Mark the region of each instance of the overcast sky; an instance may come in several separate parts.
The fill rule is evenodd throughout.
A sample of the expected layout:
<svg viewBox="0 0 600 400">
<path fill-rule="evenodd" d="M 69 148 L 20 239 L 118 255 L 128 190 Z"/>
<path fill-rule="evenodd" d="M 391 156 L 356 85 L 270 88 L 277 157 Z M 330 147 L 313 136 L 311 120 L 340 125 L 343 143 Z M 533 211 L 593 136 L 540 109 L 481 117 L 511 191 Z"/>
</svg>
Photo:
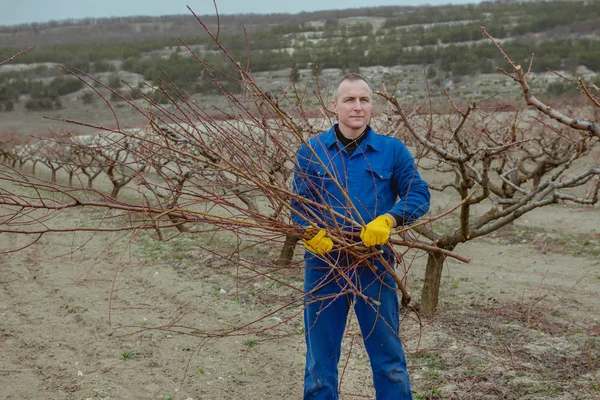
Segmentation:
<svg viewBox="0 0 600 400">
<path fill-rule="evenodd" d="M 78 19 L 89 17 L 107 17 L 116 16 L 189 14 L 187 4 L 199 15 L 212 14 L 214 11 L 213 0 L 0 0 L 0 25 L 10 25 L 34 22 L 46 22 L 51 20 Z M 392 5 L 451 4 L 479 3 L 478 0 L 351 0 L 344 1 L 316 0 L 217 0 L 219 12 L 223 14 L 246 13 L 295 13 L 306 11 Z"/>
</svg>

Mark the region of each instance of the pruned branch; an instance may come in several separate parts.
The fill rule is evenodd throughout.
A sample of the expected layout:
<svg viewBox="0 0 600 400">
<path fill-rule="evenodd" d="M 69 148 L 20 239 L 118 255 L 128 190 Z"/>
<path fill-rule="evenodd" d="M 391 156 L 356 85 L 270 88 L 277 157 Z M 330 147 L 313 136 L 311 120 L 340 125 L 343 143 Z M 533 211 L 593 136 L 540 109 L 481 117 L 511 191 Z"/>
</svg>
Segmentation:
<svg viewBox="0 0 600 400">
<path fill-rule="evenodd" d="M 532 94 L 531 90 L 527 81 L 527 77 L 521 66 L 514 63 L 507 54 L 503 51 L 501 47 L 485 29 L 484 27 L 480 27 L 486 37 L 491 40 L 496 47 L 513 68 L 516 76 L 508 74 L 519 83 L 522 89 L 523 95 L 528 105 L 532 106 L 546 115 L 562 124 L 574 129 L 582 131 L 586 131 L 595 136 L 600 138 L 600 123 L 593 121 L 586 121 L 570 117 L 553 108 L 540 100 Z M 587 96 L 593 101 L 594 105 L 599 106 L 597 102 L 591 96 Z M 588 91 L 582 83 L 582 90 Z"/>
</svg>

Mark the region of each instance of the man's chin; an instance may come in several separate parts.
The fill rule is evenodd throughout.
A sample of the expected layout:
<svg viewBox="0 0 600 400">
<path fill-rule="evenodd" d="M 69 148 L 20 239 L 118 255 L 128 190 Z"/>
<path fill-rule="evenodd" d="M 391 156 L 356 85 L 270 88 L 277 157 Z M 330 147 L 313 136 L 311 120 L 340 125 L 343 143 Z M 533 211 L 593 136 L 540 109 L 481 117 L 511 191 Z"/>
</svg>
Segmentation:
<svg viewBox="0 0 600 400">
<path fill-rule="evenodd" d="M 363 126 L 366 126 L 367 122 L 365 119 L 361 118 L 362 119 L 350 119 L 347 124 L 349 126 L 353 128 L 359 128 Z"/>
<path fill-rule="evenodd" d="M 362 123 L 356 123 L 348 125 L 353 129 L 356 130 L 359 130 L 365 128 L 367 124 L 365 123 L 367 122 L 360 122 Z"/>
</svg>

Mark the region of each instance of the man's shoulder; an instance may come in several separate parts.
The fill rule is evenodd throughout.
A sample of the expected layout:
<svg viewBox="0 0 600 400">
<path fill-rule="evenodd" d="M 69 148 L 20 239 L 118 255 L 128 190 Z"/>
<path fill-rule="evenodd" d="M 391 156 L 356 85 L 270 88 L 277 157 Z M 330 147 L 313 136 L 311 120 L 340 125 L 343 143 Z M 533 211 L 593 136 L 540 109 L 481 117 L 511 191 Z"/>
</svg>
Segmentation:
<svg viewBox="0 0 600 400">
<path fill-rule="evenodd" d="M 331 128 L 307 139 L 307 143 L 312 147 L 314 148 L 316 144 L 323 144 L 331 140 L 335 140 L 335 137 L 333 131 L 333 127 Z"/>
<path fill-rule="evenodd" d="M 308 141 L 309 142 L 319 142 L 323 140 L 328 135 L 329 131 L 325 131 L 309 138 Z"/>
<path fill-rule="evenodd" d="M 395 137 L 384 134 L 378 133 L 373 130 L 372 131 L 374 140 L 381 144 L 385 146 L 394 146 L 405 147 L 404 143 L 399 139 Z"/>
</svg>

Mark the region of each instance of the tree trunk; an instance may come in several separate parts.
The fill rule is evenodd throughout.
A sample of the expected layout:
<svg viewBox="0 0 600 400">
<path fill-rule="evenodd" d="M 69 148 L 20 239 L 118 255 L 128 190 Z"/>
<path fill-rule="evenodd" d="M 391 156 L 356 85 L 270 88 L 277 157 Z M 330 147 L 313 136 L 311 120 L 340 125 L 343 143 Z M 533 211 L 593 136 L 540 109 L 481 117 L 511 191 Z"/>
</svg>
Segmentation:
<svg viewBox="0 0 600 400">
<path fill-rule="evenodd" d="M 439 297 L 439 291 L 444 261 L 446 257 L 443 253 L 429 253 L 424 281 L 424 285 L 422 291 L 420 311 L 423 315 L 430 317 L 434 316 L 437 313 L 437 309 Z"/>
<path fill-rule="evenodd" d="M 176 217 L 176 216 L 169 214 L 168 216 L 171 222 L 176 223 L 180 223 L 184 221 L 185 221 L 185 219 Z M 180 225 L 176 225 L 176 227 L 178 230 L 178 231 L 183 233 L 188 232 L 189 229 L 184 225 L 182 224 L 178 224 Z"/>
<path fill-rule="evenodd" d="M 32 165 L 32 169 L 31 171 L 32 175 L 35 175 L 36 171 L 36 167 L 37 161 L 34 161 Z"/>
<path fill-rule="evenodd" d="M 57 169 L 51 168 L 51 181 L 52 183 L 56 183 L 56 179 Z"/>
<path fill-rule="evenodd" d="M 298 235 L 288 235 L 286 237 L 284 245 L 281 251 L 278 259 L 276 263 L 277 266 L 286 266 L 290 265 L 295 251 L 296 244 L 298 240 Z"/>
<path fill-rule="evenodd" d="M 117 183 L 116 185 L 113 181 L 113 187 L 112 191 L 110 195 L 111 198 L 116 199 L 120 190 L 122 186 L 119 186 Z"/>
<path fill-rule="evenodd" d="M 93 186 L 93 181 L 94 181 L 96 177 L 98 177 L 102 170 L 100 170 L 95 173 L 91 172 L 92 171 L 88 172 L 85 168 L 82 168 L 82 172 L 88 177 L 88 182 L 87 187 L 91 189 Z"/>
</svg>

